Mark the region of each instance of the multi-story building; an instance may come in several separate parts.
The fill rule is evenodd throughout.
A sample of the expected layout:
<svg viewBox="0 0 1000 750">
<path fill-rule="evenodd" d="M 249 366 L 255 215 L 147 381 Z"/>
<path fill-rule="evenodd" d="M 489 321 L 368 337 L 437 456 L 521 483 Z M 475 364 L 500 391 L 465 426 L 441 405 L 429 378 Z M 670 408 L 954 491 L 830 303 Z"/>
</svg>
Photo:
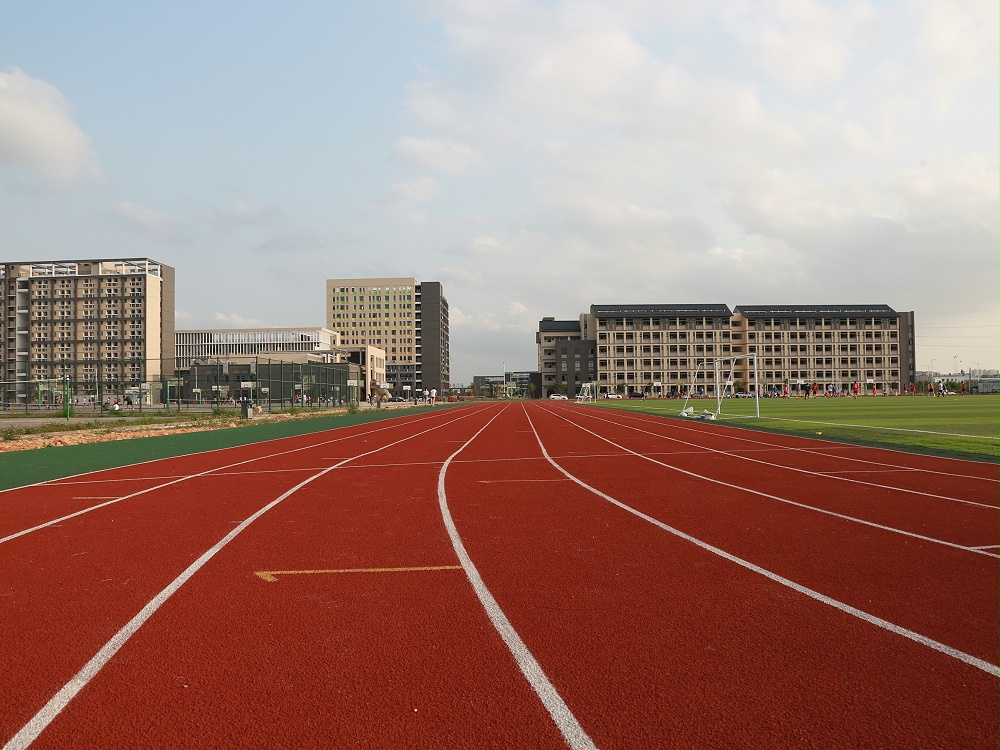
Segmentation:
<svg viewBox="0 0 1000 750">
<path fill-rule="evenodd" d="M 886 305 L 777 306 L 738 306 L 732 310 L 724 304 L 686 305 L 595 305 L 576 322 L 543 318 L 536 337 L 544 397 L 559 390 L 572 397 L 584 382 L 597 382 L 599 392 L 624 391 L 666 395 L 688 392 L 715 395 L 714 359 L 734 361 L 733 379 L 748 389 L 780 386 L 795 391 L 807 385 L 846 391 L 853 383 L 887 392 L 915 382 L 914 313 L 898 313 Z M 587 375 L 588 342 L 597 347 L 593 378 Z M 755 355 L 756 373 L 748 356 Z"/>
<path fill-rule="evenodd" d="M 579 320 L 557 320 L 553 317 L 543 318 L 539 323 L 539 328 L 536 337 L 538 364 L 541 382 L 540 396 L 545 397 L 557 392 L 563 392 L 571 396 L 575 395 L 581 382 L 578 372 L 571 375 L 570 355 L 578 353 L 568 351 L 585 339 L 586 315 L 581 315 Z M 594 367 L 586 367 L 585 371 L 590 372 Z"/>
<path fill-rule="evenodd" d="M 435 389 L 442 395 L 450 389 L 449 309 L 440 282 L 418 282 L 414 277 L 386 277 L 378 278 L 330 279 L 326 281 L 326 327 L 340 333 L 342 345 L 346 347 L 367 345 L 382 348 L 386 353 L 385 377 L 390 389 L 399 394 Z"/>
<path fill-rule="evenodd" d="M 173 268 L 147 258 L 9 262 L 0 264 L 0 375 L 3 401 L 54 400 L 61 390 L 50 383 L 67 379 L 74 395 L 85 394 L 100 399 L 127 392 L 137 392 L 141 386 L 173 371 L 175 274 Z"/>
<path fill-rule="evenodd" d="M 887 305 L 846 305 L 802 306 L 740 305 L 735 308 L 731 328 L 734 354 L 748 353 L 757 354 L 758 378 L 771 385 L 788 385 L 791 391 L 818 384 L 823 389 L 847 390 L 852 383 L 859 383 L 867 389 L 892 390 L 914 383 L 916 379 L 914 312 L 898 313 Z M 737 369 L 736 377 L 747 380 L 750 371 L 745 366 Z"/>
</svg>

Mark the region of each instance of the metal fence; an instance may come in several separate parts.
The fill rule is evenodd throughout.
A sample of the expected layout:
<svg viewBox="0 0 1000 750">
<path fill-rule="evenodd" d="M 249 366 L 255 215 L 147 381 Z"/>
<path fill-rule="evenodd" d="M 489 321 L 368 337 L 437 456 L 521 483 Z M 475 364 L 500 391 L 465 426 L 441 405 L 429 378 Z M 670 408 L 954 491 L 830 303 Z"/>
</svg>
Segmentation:
<svg viewBox="0 0 1000 750">
<path fill-rule="evenodd" d="M 246 402 L 270 411 L 298 408 L 318 409 L 344 406 L 360 400 L 365 391 L 359 377 L 343 364 L 295 362 L 269 358 L 253 358 L 198 360 L 185 370 L 170 369 L 169 373 L 154 378 L 126 380 L 115 376 L 103 377 L 0 381 L 0 403 L 4 412 L 65 412 L 69 407 L 74 413 L 187 411 L 206 412 L 221 409 L 238 409 Z"/>
</svg>

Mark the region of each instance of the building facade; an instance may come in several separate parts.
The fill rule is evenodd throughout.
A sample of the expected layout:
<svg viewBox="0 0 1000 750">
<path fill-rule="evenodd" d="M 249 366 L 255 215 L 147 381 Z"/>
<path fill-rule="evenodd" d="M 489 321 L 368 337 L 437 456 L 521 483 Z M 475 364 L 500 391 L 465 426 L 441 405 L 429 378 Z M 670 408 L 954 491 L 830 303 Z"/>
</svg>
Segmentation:
<svg viewBox="0 0 1000 750">
<path fill-rule="evenodd" d="M 856 382 L 869 391 L 890 392 L 916 382 L 914 312 L 899 313 L 885 305 L 773 306 L 739 306 L 731 310 L 725 304 L 686 304 L 682 305 L 594 305 L 576 322 L 543 318 L 536 336 L 543 397 L 559 391 L 573 397 L 583 382 L 597 382 L 599 393 L 643 392 L 649 395 L 716 394 L 715 374 L 711 362 L 718 359 L 734 361 L 733 381 L 749 391 L 788 387 L 790 392 L 817 385 L 845 392 Z M 595 346 L 594 376 L 590 378 L 587 367 L 588 341 Z M 756 357 L 756 374 L 749 357 Z"/>
<path fill-rule="evenodd" d="M 734 354 L 752 353 L 757 355 L 758 379 L 769 385 L 788 385 L 791 390 L 800 390 L 806 386 L 819 385 L 824 390 L 832 386 L 839 391 L 847 390 L 855 382 L 870 390 L 891 391 L 916 382 L 914 312 L 899 313 L 886 305 L 776 306 L 754 306 L 740 305 L 735 308 L 731 326 Z M 744 366 L 735 376 L 746 381 L 750 372 Z"/>
<path fill-rule="evenodd" d="M 84 394 L 103 400 L 117 394 L 136 392 L 144 385 L 173 372 L 175 276 L 174 268 L 147 258 L 12 262 L 0 264 L 0 338 L 0 378 L 4 402 L 56 399 L 51 385 L 41 385 L 38 381 L 68 381 L 74 395 Z"/>
<path fill-rule="evenodd" d="M 242 356 L 252 357 L 265 353 L 333 352 L 340 344 L 340 333 L 326 328 L 262 328 L 258 329 L 212 329 L 175 331 L 175 341 L 176 369 L 187 369 L 194 360 L 205 360 L 222 357 L 226 358 Z"/>
<path fill-rule="evenodd" d="M 439 282 L 418 282 L 414 277 L 381 277 L 377 278 L 332 279 L 326 281 L 326 327 L 339 333 L 344 347 L 368 345 L 378 347 L 386 352 L 385 379 L 393 393 L 406 396 L 417 390 L 435 389 L 442 395 L 450 389 L 450 351 L 448 303 Z"/>
</svg>

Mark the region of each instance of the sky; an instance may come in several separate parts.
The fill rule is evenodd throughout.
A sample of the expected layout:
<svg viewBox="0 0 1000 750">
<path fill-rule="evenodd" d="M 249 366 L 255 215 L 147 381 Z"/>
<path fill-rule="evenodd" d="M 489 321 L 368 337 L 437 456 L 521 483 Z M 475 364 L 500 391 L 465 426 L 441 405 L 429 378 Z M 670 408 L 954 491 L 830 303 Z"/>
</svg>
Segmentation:
<svg viewBox="0 0 1000 750">
<path fill-rule="evenodd" d="M 535 333 L 543 316 L 572 321 L 595 304 L 883 304 L 916 314 L 917 369 L 943 372 L 998 368 L 998 4 L 993 0 L 842 0 L 401 0 L 262 2 L 75 2 L 4 0 L 0 16 L 0 261 L 146 256 L 177 268 L 177 329 L 325 325 L 325 279 L 388 276 L 442 282 L 450 307 L 452 384 L 471 382 L 474 375 L 537 369 Z"/>
</svg>

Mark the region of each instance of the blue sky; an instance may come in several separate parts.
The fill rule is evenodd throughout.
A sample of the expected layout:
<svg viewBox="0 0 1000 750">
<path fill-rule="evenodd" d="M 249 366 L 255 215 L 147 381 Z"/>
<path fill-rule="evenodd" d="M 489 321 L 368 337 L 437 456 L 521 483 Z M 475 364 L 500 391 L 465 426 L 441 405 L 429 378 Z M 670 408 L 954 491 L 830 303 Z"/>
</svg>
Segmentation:
<svg viewBox="0 0 1000 750">
<path fill-rule="evenodd" d="M 998 367 L 998 22 L 996 2 L 758 0 L 690 3 L 661 0 L 460 0 L 264 3 L 65 3 L 10 1 L 0 6 L 0 216 L 5 260 L 34 260 L 147 255 L 177 268 L 178 328 L 323 325 L 326 277 L 402 275 L 443 282 L 452 310 L 452 381 L 535 366 L 534 334 L 540 317 L 575 318 L 593 303 L 882 304 L 916 312 L 918 368 L 943 370 Z"/>
</svg>

